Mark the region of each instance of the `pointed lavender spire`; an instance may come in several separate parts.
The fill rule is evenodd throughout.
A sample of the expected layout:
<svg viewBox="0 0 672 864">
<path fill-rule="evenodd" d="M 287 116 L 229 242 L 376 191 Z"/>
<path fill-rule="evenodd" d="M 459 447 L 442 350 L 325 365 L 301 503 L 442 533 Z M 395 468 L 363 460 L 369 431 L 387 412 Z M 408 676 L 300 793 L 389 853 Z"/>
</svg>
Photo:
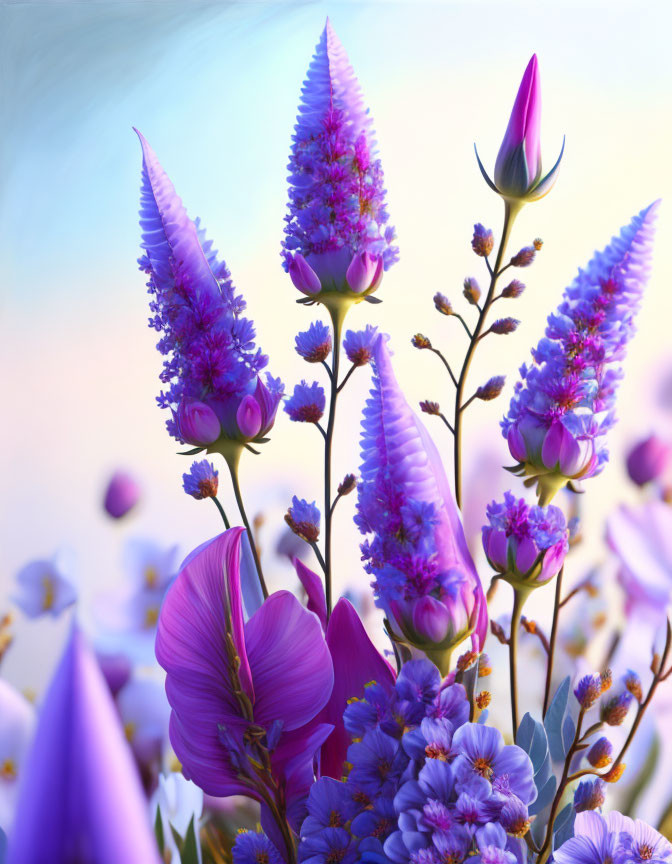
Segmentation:
<svg viewBox="0 0 672 864">
<path fill-rule="evenodd" d="M 43 704 L 34 741 L 25 768 L 14 825 L 9 842 L 8 864 L 70 864 L 75 861 L 94 861 L 98 864 L 161 864 L 147 813 L 147 805 L 134 762 L 106 683 L 94 657 L 79 630 L 74 627 Z"/>
<path fill-rule="evenodd" d="M 289 208 L 283 254 L 285 266 L 297 288 L 311 297 L 322 290 L 343 291 L 364 294 L 375 290 L 384 270 L 395 262 L 399 252 L 393 244 L 394 229 L 386 226 L 388 219 L 382 168 L 378 159 L 371 118 L 365 106 L 362 91 L 343 48 L 328 19 L 304 82 L 289 163 Z"/>
<path fill-rule="evenodd" d="M 619 363 L 625 355 L 627 344 L 634 332 L 634 318 L 650 274 L 655 220 L 659 202 L 654 202 L 633 218 L 602 252 L 598 252 L 565 291 L 557 313 L 550 315 L 545 336 L 532 353 L 536 365 L 521 367 L 521 377 L 502 426 L 511 453 L 518 462 L 517 472 L 537 479 L 540 496 L 545 504 L 569 480 L 585 479 L 599 473 L 609 459 L 604 436 L 615 422 L 616 389 L 623 373 Z"/>
<path fill-rule="evenodd" d="M 246 302 L 237 294 L 225 264 L 219 261 L 198 220 L 192 222 L 166 173 L 145 138 L 135 129 L 142 144 L 143 162 L 140 220 L 145 254 L 139 261 L 141 268 L 149 274 L 150 308 L 153 314 L 149 325 L 163 334 L 156 348 L 165 356 L 161 380 L 169 388 L 156 399 L 161 407 L 170 409 L 172 416 L 167 425 L 170 434 L 179 441 L 201 446 L 211 445 L 220 438 L 250 440 L 263 437 L 271 428 L 282 393 L 282 383 L 269 377 L 266 386 L 257 375 L 267 364 L 267 357 L 254 347 L 255 332 L 252 322 L 242 317 Z M 258 402 L 260 421 L 253 434 L 238 425 L 237 412 L 243 400 Z"/>
<path fill-rule="evenodd" d="M 469 552 L 459 514 L 437 450 L 423 425 L 410 408 L 395 378 L 384 337 L 380 336 L 374 346 L 374 383 L 363 418 L 361 481 L 358 485 L 357 525 L 363 534 L 374 533 L 374 539 L 363 542 L 362 550 L 367 572 L 373 575 L 376 600 L 401 639 L 423 650 L 447 673 L 451 650 L 471 634 L 475 650 L 481 650 L 487 624 L 487 610 L 479 578 Z"/>
</svg>

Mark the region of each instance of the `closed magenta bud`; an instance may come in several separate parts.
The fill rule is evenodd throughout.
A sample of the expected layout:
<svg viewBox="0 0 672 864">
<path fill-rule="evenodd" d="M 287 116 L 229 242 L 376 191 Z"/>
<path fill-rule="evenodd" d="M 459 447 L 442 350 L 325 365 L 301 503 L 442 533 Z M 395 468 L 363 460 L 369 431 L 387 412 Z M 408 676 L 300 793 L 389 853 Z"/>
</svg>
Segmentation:
<svg viewBox="0 0 672 864">
<path fill-rule="evenodd" d="M 381 256 L 372 254 L 368 252 L 355 253 L 346 272 L 346 281 L 353 292 L 359 294 L 375 291 L 381 281 L 383 272 L 383 260 Z"/>
<path fill-rule="evenodd" d="M 116 471 L 110 479 L 104 497 L 104 508 L 111 517 L 118 519 L 122 517 L 134 507 L 140 496 L 140 489 L 134 478 L 128 473 L 121 471 Z"/>
<path fill-rule="evenodd" d="M 670 462 L 670 457 L 672 453 L 672 447 L 653 434 L 633 447 L 628 454 L 626 464 L 629 477 L 635 484 L 642 486 L 660 477 Z"/>
<path fill-rule="evenodd" d="M 296 253 L 289 261 L 288 265 L 288 271 L 291 279 L 294 285 L 298 290 L 307 295 L 313 295 L 320 292 L 322 287 L 319 277 L 305 259 L 300 253 Z"/>
<path fill-rule="evenodd" d="M 241 435 L 245 438 L 253 439 L 260 431 L 262 423 L 262 413 L 261 408 L 254 396 L 248 394 L 244 396 L 239 405 L 236 414 L 236 419 Z"/>
<path fill-rule="evenodd" d="M 177 423 L 179 434 L 185 442 L 198 446 L 205 446 L 214 442 L 219 438 L 221 431 L 220 422 L 212 408 L 201 401 L 181 402 L 177 411 Z"/>
</svg>

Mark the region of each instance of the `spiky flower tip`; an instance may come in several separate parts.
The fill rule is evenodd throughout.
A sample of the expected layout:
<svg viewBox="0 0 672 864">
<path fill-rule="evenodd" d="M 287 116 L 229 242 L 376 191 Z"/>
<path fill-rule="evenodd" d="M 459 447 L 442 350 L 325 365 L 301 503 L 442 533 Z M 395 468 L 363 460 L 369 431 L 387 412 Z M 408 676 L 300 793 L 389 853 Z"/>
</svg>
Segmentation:
<svg viewBox="0 0 672 864">
<path fill-rule="evenodd" d="M 243 316 L 245 301 L 236 291 L 225 263 L 219 260 L 198 221 L 192 222 L 166 173 L 145 138 L 138 131 L 143 157 L 140 221 L 145 253 L 139 260 L 140 269 L 148 273 L 151 317 L 148 325 L 162 335 L 156 347 L 165 358 L 160 379 L 166 387 L 157 398 L 159 406 L 170 410 L 171 416 L 166 425 L 170 434 L 181 443 L 209 446 L 220 438 L 244 439 L 264 436 L 271 428 L 283 390 L 281 382 L 268 376 L 265 384 L 258 375 L 269 360 L 254 344 L 255 332 L 253 323 Z M 241 406 L 246 421 L 244 431 L 239 424 Z"/>
<path fill-rule="evenodd" d="M 369 294 L 378 286 L 382 275 L 399 257 L 394 243 L 395 231 L 388 223 L 382 166 L 377 156 L 372 120 L 364 103 L 362 91 L 341 44 L 328 19 L 304 82 L 289 160 L 289 209 L 282 252 L 284 266 L 298 290 L 312 296 L 325 292 L 344 292 L 352 296 Z"/>
<path fill-rule="evenodd" d="M 443 665 L 452 649 L 471 634 L 473 650 L 481 650 L 487 626 L 487 611 L 481 585 L 468 549 L 458 511 L 437 451 L 426 430 L 406 401 L 395 378 L 385 340 L 381 335 L 373 349 L 373 386 L 363 417 L 361 480 L 359 484 L 356 523 L 363 535 L 370 535 L 361 546 L 366 571 L 372 576 L 377 605 L 384 611 L 398 638 L 425 651 Z"/>
<path fill-rule="evenodd" d="M 521 376 L 502 426 L 511 453 L 518 463 L 515 471 L 537 479 L 539 493 L 546 499 L 569 480 L 584 479 L 599 473 L 607 461 L 606 434 L 616 420 L 614 412 L 617 386 L 623 374 L 619 364 L 634 332 L 634 319 L 650 273 L 654 228 L 658 207 L 656 202 L 640 212 L 602 252 L 597 253 L 566 290 L 557 312 L 549 316 L 546 334 L 533 352 L 534 366 L 521 366 Z"/>
<path fill-rule="evenodd" d="M 314 501 L 310 503 L 293 495 L 292 504 L 285 517 L 285 520 L 294 533 L 310 543 L 314 542 L 318 539 L 320 530 L 320 512 Z"/>
</svg>

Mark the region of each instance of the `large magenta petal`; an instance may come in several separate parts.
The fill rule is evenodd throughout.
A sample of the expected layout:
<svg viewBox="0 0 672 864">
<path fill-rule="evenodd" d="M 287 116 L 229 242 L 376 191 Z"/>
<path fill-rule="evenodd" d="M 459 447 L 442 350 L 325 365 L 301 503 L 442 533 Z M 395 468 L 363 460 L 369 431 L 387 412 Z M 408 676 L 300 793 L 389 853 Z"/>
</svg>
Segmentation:
<svg viewBox="0 0 672 864">
<path fill-rule="evenodd" d="M 245 639 L 255 692 L 255 722 L 267 727 L 275 721 L 281 720 L 285 731 L 297 729 L 312 720 L 328 701 L 333 685 L 334 675 L 331 657 L 317 616 L 303 608 L 297 599 L 287 591 L 273 593 L 245 625 Z"/>
<path fill-rule="evenodd" d="M 326 638 L 334 665 L 334 686 L 328 703 L 321 715 L 321 719 L 335 727 L 322 748 L 321 759 L 321 774 L 341 780 L 348 747 L 351 741 L 342 721 L 348 699 L 362 696 L 366 684 L 374 680 L 383 685 L 394 686 L 395 676 L 391 667 L 380 654 L 369 638 L 352 604 L 346 598 L 341 598 L 334 609 L 329 621 Z"/>
<path fill-rule="evenodd" d="M 307 608 L 318 616 L 324 630 L 326 630 L 327 624 L 327 613 L 325 593 L 322 581 L 319 576 L 304 564 L 296 555 L 292 560 L 297 574 L 307 595 Z"/>
<path fill-rule="evenodd" d="M 162 607 L 157 631 L 156 654 L 159 663 L 167 671 L 166 692 L 173 711 L 170 726 L 171 741 L 186 775 L 197 782 L 210 795 L 229 795 L 242 790 L 235 780 L 236 773 L 221 739 L 219 725 L 223 725 L 231 736 L 239 740 L 245 723 L 240 704 L 232 689 L 229 662 L 226 651 L 226 596 L 230 596 L 234 642 L 241 661 L 239 675 L 245 691 L 253 701 L 252 679 L 246 653 L 239 579 L 241 528 L 233 528 L 200 547 L 188 558 L 167 594 Z"/>
<path fill-rule="evenodd" d="M 146 813 L 146 799 L 111 696 L 94 656 L 77 628 L 73 628 L 69 642 L 50 685 L 43 704 L 33 746 L 27 761 L 8 853 L 8 864 L 41 864 L 47 862 L 94 861 L 98 864 L 159 864 L 158 852 Z"/>
</svg>

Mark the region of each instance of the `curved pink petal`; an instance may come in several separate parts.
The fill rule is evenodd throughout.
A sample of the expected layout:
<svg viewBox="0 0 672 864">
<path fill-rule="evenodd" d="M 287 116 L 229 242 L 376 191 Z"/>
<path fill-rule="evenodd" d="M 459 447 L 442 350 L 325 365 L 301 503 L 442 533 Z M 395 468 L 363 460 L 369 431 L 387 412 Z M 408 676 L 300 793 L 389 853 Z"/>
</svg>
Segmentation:
<svg viewBox="0 0 672 864">
<path fill-rule="evenodd" d="M 329 620 L 326 639 L 334 664 L 334 684 L 330 699 L 321 715 L 321 719 L 334 726 L 334 730 L 322 748 L 321 759 L 321 774 L 339 779 L 343 776 L 343 767 L 351 740 L 345 729 L 343 718 L 348 699 L 362 696 L 366 684 L 372 681 L 393 687 L 395 679 L 394 672 L 375 647 L 369 638 L 352 604 L 346 598 L 341 598 L 336 605 Z"/>
<path fill-rule="evenodd" d="M 245 625 L 245 638 L 255 694 L 254 722 L 267 726 L 280 719 L 286 732 L 296 729 L 311 721 L 328 701 L 334 682 L 333 665 L 318 617 L 303 608 L 297 599 L 285 590 L 271 595 Z"/>
<path fill-rule="evenodd" d="M 299 558 L 295 556 L 292 561 L 298 577 L 307 595 L 307 608 L 317 615 L 322 625 L 323 630 L 326 630 L 327 624 L 327 614 L 326 601 L 322 579 L 303 563 Z"/>
</svg>

